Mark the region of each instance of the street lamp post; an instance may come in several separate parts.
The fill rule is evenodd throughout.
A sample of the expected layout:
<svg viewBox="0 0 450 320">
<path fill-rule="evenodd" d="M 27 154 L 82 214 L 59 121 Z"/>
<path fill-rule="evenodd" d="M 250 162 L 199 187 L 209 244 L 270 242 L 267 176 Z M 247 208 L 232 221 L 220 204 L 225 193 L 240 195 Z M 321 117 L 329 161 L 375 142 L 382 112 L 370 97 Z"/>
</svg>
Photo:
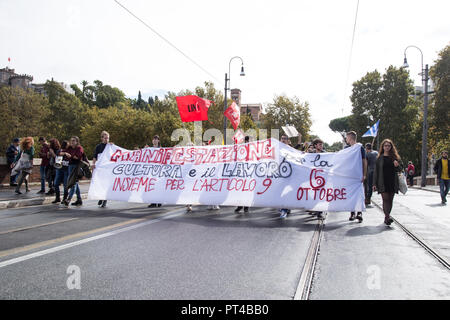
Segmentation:
<svg viewBox="0 0 450 320">
<path fill-rule="evenodd" d="M 227 91 L 231 89 L 228 87 L 227 86 L 228 82 L 230 82 L 230 71 L 231 63 L 233 59 L 237 58 L 241 60 L 241 71 L 240 76 L 245 76 L 243 62 L 242 58 L 238 56 L 234 56 L 236 57 L 232 57 L 229 62 L 229 74 L 225 73 L 225 88 L 224 107 L 224 112 L 226 111 L 227 107 Z M 225 116 L 224 115 L 223 128 L 223 132 L 224 142 L 224 146 L 226 143 L 226 134 L 227 120 Z"/>
<path fill-rule="evenodd" d="M 428 86 L 429 74 L 428 64 L 426 65 L 424 70 L 423 63 L 423 54 L 421 49 L 416 46 L 411 45 L 406 48 L 404 52 L 404 62 L 403 67 L 408 68 L 409 66 L 407 62 L 406 54 L 407 48 L 415 48 L 419 50 L 421 54 L 421 71 L 422 81 L 424 89 L 424 105 L 423 122 L 422 145 L 421 170 L 421 188 L 426 186 L 427 158 L 427 134 L 428 126 L 427 122 L 428 110 Z"/>
</svg>

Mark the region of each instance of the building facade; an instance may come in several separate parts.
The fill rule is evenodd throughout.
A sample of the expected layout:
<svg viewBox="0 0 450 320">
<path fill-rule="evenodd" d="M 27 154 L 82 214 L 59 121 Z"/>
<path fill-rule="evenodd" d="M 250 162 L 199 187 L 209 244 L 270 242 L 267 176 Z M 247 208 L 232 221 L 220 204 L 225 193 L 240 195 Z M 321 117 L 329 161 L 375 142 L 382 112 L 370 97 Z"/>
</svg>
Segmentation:
<svg viewBox="0 0 450 320">
<path fill-rule="evenodd" d="M 256 123 L 260 121 L 262 113 L 262 104 L 260 103 L 248 104 L 241 104 L 241 90 L 236 88 L 237 89 L 231 89 L 231 97 L 234 102 L 239 106 L 241 114 L 249 114 L 254 122 Z"/>
</svg>

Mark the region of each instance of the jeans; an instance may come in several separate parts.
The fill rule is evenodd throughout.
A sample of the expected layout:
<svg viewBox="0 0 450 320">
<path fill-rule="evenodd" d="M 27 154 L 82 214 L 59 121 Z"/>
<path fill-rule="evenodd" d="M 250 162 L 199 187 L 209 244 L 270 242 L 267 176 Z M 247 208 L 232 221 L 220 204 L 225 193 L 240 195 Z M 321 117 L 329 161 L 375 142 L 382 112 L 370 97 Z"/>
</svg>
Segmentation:
<svg viewBox="0 0 450 320">
<path fill-rule="evenodd" d="M 40 173 L 41 187 L 41 191 L 45 191 L 46 172 L 46 166 L 40 166 Z"/>
<path fill-rule="evenodd" d="M 440 193 L 442 201 L 443 202 L 447 202 L 446 198 L 449 191 L 450 181 L 450 180 L 440 179 L 439 181 L 440 189 Z"/>
<path fill-rule="evenodd" d="M 371 199 L 373 191 L 373 180 L 374 172 L 372 171 L 373 172 L 368 172 L 368 174 L 365 185 L 366 189 L 365 191 L 367 200 L 368 199 Z"/>
<path fill-rule="evenodd" d="M 67 186 L 67 182 L 69 175 L 69 167 L 64 165 L 61 169 L 57 169 L 55 178 L 54 183 L 55 190 L 56 196 L 58 199 L 60 196 L 60 190 L 59 185 L 60 187 L 61 182 L 63 182 L 64 190 L 64 198 L 67 198 L 68 193 Z"/>
<path fill-rule="evenodd" d="M 81 195 L 79 186 L 77 182 L 70 190 L 68 199 L 72 199 L 74 192 L 76 192 L 77 200 L 81 200 Z M 76 169 L 78 165 L 74 164 L 76 165 L 69 165 L 68 174 L 69 177 L 71 173 L 71 172 Z"/>
<path fill-rule="evenodd" d="M 10 184 L 12 184 L 16 183 L 17 179 L 19 175 L 17 174 L 15 175 L 10 175 Z M 8 167 L 10 167 L 11 163 L 8 163 Z"/>
</svg>

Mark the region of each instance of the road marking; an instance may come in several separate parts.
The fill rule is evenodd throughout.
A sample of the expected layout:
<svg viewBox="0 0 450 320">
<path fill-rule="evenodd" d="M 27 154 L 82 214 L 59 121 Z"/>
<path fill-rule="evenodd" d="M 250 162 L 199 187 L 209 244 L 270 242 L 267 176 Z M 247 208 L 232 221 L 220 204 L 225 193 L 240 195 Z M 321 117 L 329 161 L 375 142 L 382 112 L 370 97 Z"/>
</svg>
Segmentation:
<svg viewBox="0 0 450 320">
<path fill-rule="evenodd" d="M 71 218 L 69 219 L 65 219 L 52 222 L 48 223 L 35 225 L 26 227 L 18 228 L 0 232 L 0 235 L 2 235 L 16 232 L 23 231 L 27 230 L 41 227 L 46 226 L 57 224 L 70 221 L 77 220 L 80 218 Z"/>
<path fill-rule="evenodd" d="M 184 214 L 186 209 L 184 208 L 168 212 L 162 217 L 153 219 L 147 218 L 135 219 L 89 231 L 75 234 L 52 240 L 46 241 L 20 248 L 8 250 L 0 252 L 0 258 L 5 256 L 19 253 L 41 247 L 83 236 L 115 228 L 142 221 L 146 221 L 131 226 L 115 230 L 88 238 L 69 243 L 55 247 L 36 252 L 20 257 L 0 262 L 0 268 L 41 256 L 52 253 L 86 243 L 107 237 L 148 225 Z"/>
</svg>

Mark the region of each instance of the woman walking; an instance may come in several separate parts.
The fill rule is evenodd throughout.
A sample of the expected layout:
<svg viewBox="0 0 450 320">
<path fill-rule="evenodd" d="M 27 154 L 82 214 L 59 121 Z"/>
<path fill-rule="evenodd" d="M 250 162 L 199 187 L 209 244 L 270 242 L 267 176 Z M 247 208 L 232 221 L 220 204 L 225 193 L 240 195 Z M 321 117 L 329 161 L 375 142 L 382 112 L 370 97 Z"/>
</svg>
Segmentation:
<svg viewBox="0 0 450 320">
<path fill-rule="evenodd" d="M 392 209 L 394 196 L 399 190 L 399 180 L 398 173 L 402 171 L 402 166 L 401 159 L 392 141 L 386 138 L 381 144 L 379 153 L 376 162 L 374 174 L 374 183 L 373 190 L 381 194 L 383 202 L 383 209 L 385 216 L 384 224 L 390 225 L 393 221 L 390 215 Z"/>
<path fill-rule="evenodd" d="M 73 136 L 70 140 L 70 145 L 65 153 L 65 154 L 69 160 L 69 164 L 68 175 L 70 178 L 72 171 L 77 169 L 80 162 L 83 157 L 84 153 L 84 148 L 80 145 L 80 141 L 77 136 Z M 65 205 L 68 206 L 75 192 L 77 197 L 77 201 L 71 204 L 77 206 L 82 205 L 81 193 L 77 180 L 70 190 L 68 198 L 64 202 Z"/>
<path fill-rule="evenodd" d="M 33 166 L 33 159 L 35 151 L 34 146 L 34 141 L 32 137 L 27 137 L 22 139 L 20 143 L 20 151 L 17 155 L 14 162 L 11 166 L 13 169 L 11 174 L 15 175 L 19 174 L 18 179 L 18 185 L 16 186 L 15 193 L 22 194 L 20 191 L 20 188 L 23 182 L 25 182 L 26 192 L 30 192 L 28 185 L 28 176 L 31 174 Z"/>
</svg>

